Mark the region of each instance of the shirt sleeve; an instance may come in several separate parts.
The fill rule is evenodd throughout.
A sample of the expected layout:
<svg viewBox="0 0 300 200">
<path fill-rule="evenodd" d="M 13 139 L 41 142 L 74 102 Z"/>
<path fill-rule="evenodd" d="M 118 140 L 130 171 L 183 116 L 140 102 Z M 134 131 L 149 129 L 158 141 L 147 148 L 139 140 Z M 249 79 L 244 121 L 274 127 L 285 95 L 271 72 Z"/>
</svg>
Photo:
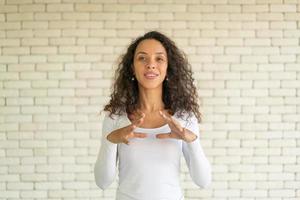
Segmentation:
<svg viewBox="0 0 300 200">
<path fill-rule="evenodd" d="M 197 135 L 197 139 L 192 142 L 188 143 L 184 141 L 183 141 L 182 145 L 182 149 L 184 157 L 192 179 L 199 187 L 206 187 L 210 184 L 211 180 L 211 167 L 209 162 L 204 153 L 200 142 L 199 135 L 199 128 L 197 118 L 193 115 L 186 121 L 184 121 L 183 127 L 191 131 L 195 134 Z"/>
<path fill-rule="evenodd" d="M 102 126 L 102 135 L 101 144 L 97 159 L 94 168 L 94 173 L 95 179 L 97 186 L 104 190 L 105 189 L 110 185 L 111 185 L 115 178 L 117 171 L 117 161 L 118 157 L 117 152 L 117 144 L 115 144 L 111 142 L 106 138 L 108 134 L 109 134 L 114 130 L 116 129 L 116 120 L 111 118 L 108 116 L 109 112 L 106 112 L 105 115 Z"/>
</svg>

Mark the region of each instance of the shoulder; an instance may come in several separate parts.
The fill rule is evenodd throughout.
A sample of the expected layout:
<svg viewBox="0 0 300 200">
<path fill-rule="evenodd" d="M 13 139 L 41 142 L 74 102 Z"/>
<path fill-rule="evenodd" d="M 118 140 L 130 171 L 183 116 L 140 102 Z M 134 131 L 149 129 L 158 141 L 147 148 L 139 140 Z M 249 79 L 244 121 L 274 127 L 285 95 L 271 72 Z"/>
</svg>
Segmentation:
<svg viewBox="0 0 300 200">
<path fill-rule="evenodd" d="M 114 114 L 108 111 L 103 111 L 103 122 L 105 126 L 105 123 L 112 124 L 117 124 L 121 118 L 125 116 L 124 114 Z"/>
</svg>

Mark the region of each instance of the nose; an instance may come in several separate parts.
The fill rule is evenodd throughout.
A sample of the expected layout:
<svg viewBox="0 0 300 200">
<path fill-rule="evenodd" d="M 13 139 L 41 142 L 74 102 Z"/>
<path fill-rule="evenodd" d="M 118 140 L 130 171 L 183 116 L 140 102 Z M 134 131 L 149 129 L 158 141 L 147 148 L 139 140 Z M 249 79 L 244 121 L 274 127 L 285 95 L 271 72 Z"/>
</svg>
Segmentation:
<svg viewBox="0 0 300 200">
<path fill-rule="evenodd" d="M 150 62 L 147 63 L 147 68 L 150 69 L 155 69 L 156 65 L 155 60 L 153 61 L 152 59 L 148 61 Z"/>
</svg>

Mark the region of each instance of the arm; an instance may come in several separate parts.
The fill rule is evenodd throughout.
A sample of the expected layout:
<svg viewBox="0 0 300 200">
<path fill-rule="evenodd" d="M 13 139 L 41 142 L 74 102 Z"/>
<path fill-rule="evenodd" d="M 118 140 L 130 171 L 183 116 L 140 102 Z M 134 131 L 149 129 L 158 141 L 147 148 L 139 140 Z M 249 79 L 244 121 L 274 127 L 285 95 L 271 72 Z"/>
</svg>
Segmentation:
<svg viewBox="0 0 300 200">
<path fill-rule="evenodd" d="M 210 184 L 211 180 L 211 168 L 210 164 L 203 151 L 199 138 L 199 128 L 197 120 L 195 116 L 192 116 L 190 120 L 186 124 L 185 128 L 196 134 L 198 138 L 192 142 L 188 143 L 184 141 L 182 143 L 182 150 L 192 179 L 198 186 L 202 187 L 206 187 Z"/>
<path fill-rule="evenodd" d="M 108 115 L 108 113 L 106 113 L 103 121 L 102 130 L 102 137 L 100 150 L 94 168 L 94 173 L 95 179 L 97 186 L 104 190 L 105 189 L 114 181 L 116 175 L 117 161 L 118 157 L 117 152 L 117 144 L 115 144 L 107 140 L 107 135 L 111 133 L 115 128 L 115 120 L 111 119 Z"/>
</svg>

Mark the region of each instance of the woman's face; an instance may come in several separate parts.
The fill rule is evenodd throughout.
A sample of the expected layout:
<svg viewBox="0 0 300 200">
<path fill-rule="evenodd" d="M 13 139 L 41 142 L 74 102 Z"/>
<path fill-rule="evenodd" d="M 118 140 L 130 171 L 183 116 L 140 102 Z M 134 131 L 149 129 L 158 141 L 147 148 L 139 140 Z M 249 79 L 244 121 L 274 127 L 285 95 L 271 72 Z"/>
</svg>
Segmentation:
<svg viewBox="0 0 300 200">
<path fill-rule="evenodd" d="M 141 87 L 145 89 L 153 89 L 162 87 L 162 84 L 166 76 L 168 63 L 166 50 L 160 42 L 154 39 L 147 39 L 140 42 L 135 50 L 134 59 L 133 65 L 134 75 L 138 82 Z"/>
</svg>

